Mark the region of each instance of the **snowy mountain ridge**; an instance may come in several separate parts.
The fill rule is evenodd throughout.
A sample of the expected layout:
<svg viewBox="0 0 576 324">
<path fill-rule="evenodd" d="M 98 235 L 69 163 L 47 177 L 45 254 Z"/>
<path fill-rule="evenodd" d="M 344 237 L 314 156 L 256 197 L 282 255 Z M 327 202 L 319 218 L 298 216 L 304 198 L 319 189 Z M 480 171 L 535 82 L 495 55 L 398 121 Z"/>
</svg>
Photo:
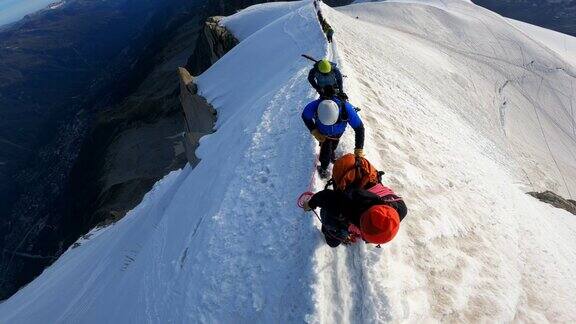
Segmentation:
<svg viewBox="0 0 576 324">
<path fill-rule="evenodd" d="M 193 169 L 187 167 L 164 178 L 130 214 L 113 226 L 98 230 L 64 255 L 32 283 L 0 305 L 0 322 L 17 323 L 130 322 L 307 322 L 318 323 L 406 321 L 537 321 L 570 322 L 576 320 L 576 218 L 524 194 L 527 189 L 551 189 L 569 197 L 576 192 L 576 154 L 574 66 L 500 17 L 470 3 L 454 0 L 432 5 L 418 3 L 360 3 L 335 10 L 323 6 L 324 15 L 336 31 L 336 45 L 327 47 L 311 2 L 265 4 L 252 7 L 222 21 L 242 42 L 197 79 L 200 92 L 218 111 L 217 132 L 202 139 L 197 155 L 203 160 Z M 345 87 L 367 126 L 366 156 L 387 174 L 384 181 L 404 197 L 410 211 L 394 241 L 380 249 L 362 243 L 346 248 L 331 249 L 324 245 L 315 221 L 295 206 L 295 199 L 309 185 L 317 148 L 300 119 L 301 108 L 315 96 L 305 80 L 310 64 L 298 56 L 303 53 L 337 60 L 347 76 Z M 339 152 L 351 152 L 353 135 L 346 133 Z M 320 190 L 324 183 L 313 177 L 313 189 Z"/>
</svg>

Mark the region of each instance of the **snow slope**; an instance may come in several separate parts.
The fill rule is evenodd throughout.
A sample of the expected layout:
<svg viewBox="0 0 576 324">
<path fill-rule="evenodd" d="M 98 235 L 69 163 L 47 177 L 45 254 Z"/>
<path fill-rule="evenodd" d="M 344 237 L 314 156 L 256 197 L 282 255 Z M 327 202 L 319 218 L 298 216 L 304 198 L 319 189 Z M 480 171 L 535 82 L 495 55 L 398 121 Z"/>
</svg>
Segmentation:
<svg viewBox="0 0 576 324">
<path fill-rule="evenodd" d="M 537 201 L 523 192 L 534 189 L 552 189 L 567 196 L 576 192 L 576 152 L 574 120 L 574 70 L 561 57 L 493 13 L 466 2 L 445 0 L 440 3 L 362 3 L 333 10 L 323 6 L 324 15 L 336 31 L 337 44 L 327 48 L 310 2 L 259 5 L 223 21 L 243 41 L 199 78 L 199 91 L 219 110 L 217 132 L 203 138 L 197 153 L 202 160 L 196 168 L 173 172 L 157 184 L 136 209 L 115 225 L 94 232 L 77 247 L 68 251 L 38 278 L 0 306 L 0 323 L 140 323 L 144 322 L 209 323 L 281 323 L 450 322 L 576 322 L 576 217 Z M 359 106 L 367 129 L 366 148 L 368 158 L 387 173 L 385 181 L 405 198 L 410 211 L 394 241 L 380 249 L 362 243 L 348 248 L 331 249 L 323 244 L 315 219 L 295 208 L 295 198 L 309 186 L 316 147 L 299 118 L 302 107 L 314 96 L 305 79 L 310 64 L 298 56 L 302 53 L 331 56 L 344 69 L 346 90 L 353 104 Z M 342 141 L 340 153 L 353 150 L 353 135 L 348 131 Z M 323 187 L 318 178 L 312 178 L 316 191 Z"/>
<path fill-rule="evenodd" d="M 511 19 L 507 20 L 521 30 L 525 32 L 536 40 L 543 43 L 543 44 L 556 52 L 563 57 L 563 59 L 576 66 L 576 38 L 572 36 L 523 22 Z"/>
<path fill-rule="evenodd" d="M 383 251 L 360 248 L 348 255 L 353 269 L 347 277 L 361 279 L 344 300 L 352 305 L 348 320 L 352 322 L 377 321 L 487 321 L 491 322 L 524 321 L 571 322 L 575 320 L 576 219 L 571 215 L 535 201 L 524 194 L 524 190 L 552 188 L 568 196 L 575 191 L 574 74 L 572 68 L 549 50 L 509 25 L 502 18 L 474 5 L 459 1 L 443 1 L 442 4 L 367 3 L 324 12 L 336 30 L 341 58 L 346 68 L 348 91 L 368 124 L 368 157 L 389 172 L 390 184 L 404 194 L 411 212 L 397 239 Z M 320 322 L 336 321 L 342 315 L 337 303 L 318 311 Z M 316 287 L 317 300 L 332 290 L 328 281 Z M 326 259 L 326 264 L 337 262 L 341 255 Z"/>
<path fill-rule="evenodd" d="M 293 11 L 300 10 L 303 6 L 307 6 L 310 4 L 306 1 L 297 1 L 295 2 L 277 2 L 260 4 L 254 5 L 243 10 L 236 14 L 222 19 L 221 24 L 232 30 L 237 39 L 242 41 L 265 26 L 286 15 Z"/>
</svg>

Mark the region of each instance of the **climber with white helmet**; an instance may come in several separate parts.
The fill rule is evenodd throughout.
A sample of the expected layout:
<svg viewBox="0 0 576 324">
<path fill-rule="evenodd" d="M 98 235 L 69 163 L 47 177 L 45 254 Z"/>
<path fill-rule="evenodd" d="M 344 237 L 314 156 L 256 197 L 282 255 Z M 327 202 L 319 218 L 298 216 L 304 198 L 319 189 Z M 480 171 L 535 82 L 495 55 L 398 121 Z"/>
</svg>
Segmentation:
<svg viewBox="0 0 576 324">
<path fill-rule="evenodd" d="M 312 87 L 319 93 L 320 97 L 327 97 L 326 89 L 334 89 L 339 98 L 346 100 L 349 99 L 344 92 L 342 75 L 336 64 L 326 59 L 323 59 L 316 62 L 313 67 L 309 72 L 308 76 L 308 80 Z"/>
<path fill-rule="evenodd" d="M 306 126 L 314 137 L 321 145 L 318 170 L 321 178 L 328 178 L 328 167 L 330 163 L 335 161 L 335 151 L 338 145 L 340 137 L 342 136 L 348 124 L 355 130 L 355 148 L 354 152 L 356 156 L 361 157 L 365 154 L 363 153 L 364 137 L 364 128 L 363 123 L 355 109 L 350 103 L 340 99 L 333 95 L 331 98 L 323 98 L 312 101 L 305 107 L 302 114 L 302 118 Z"/>
</svg>

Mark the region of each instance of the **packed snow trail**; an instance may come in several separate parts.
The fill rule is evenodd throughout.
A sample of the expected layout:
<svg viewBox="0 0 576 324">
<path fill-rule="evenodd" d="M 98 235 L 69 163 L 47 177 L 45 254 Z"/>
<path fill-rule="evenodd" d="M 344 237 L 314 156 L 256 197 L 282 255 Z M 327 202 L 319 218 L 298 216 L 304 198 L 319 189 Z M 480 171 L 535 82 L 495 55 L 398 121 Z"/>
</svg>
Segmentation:
<svg viewBox="0 0 576 324">
<path fill-rule="evenodd" d="M 576 151 L 574 126 L 574 67 L 553 51 L 493 13 L 463 1 L 428 1 L 419 4 L 383 2 L 353 5 L 334 10 L 322 5 L 324 15 L 335 30 L 335 45 L 328 49 L 311 2 L 261 4 L 227 18 L 223 22 L 242 42 L 199 78 L 199 91 L 218 109 L 217 132 L 203 138 L 197 153 L 202 160 L 196 168 L 173 172 L 159 182 L 138 207 L 116 224 L 91 233 L 28 286 L 0 305 L 0 323 L 253 323 L 480 322 L 576 322 L 576 218 L 524 194 L 528 190 L 552 189 L 566 195 L 576 192 Z M 359 106 L 366 129 L 366 157 L 387 174 L 383 181 L 404 197 L 410 211 L 394 241 L 379 249 L 363 243 L 332 249 L 324 244 L 317 220 L 296 208 L 295 199 L 308 185 L 317 146 L 299 118 L 304 105 L 316 96 L 305 79 L 311 64 L 298 56 L 304 52 L 317 58 L 332 55 L 346 74 L 345 87 L 354 105 Z M 353 132 L 348 130 L 343 137 L 338 153 L 353 151 Z M 320 190 L 324 184 L 316 178 L 315 189 Z"/>
<path fill-rule="evenodd" d="M 372 302 L 364 297 L 368 295 L 366 291 L 367 283 L 364 279 L 364 273 L 367 266 L 363 257 L 364 253 L 363 243 L 359 243 L 352 246 L 334 249 L 324 246 L 316 250 L 314 259 L 316 260 L 315 268 L 318 275 L 317 281 L 314 286 L 314 300 L 316 301 L 315 314 L 307 318 L 310 322 L 329 323 L 364 323 L 372 321 L 377 317 L 370 306 Z M 337 156 L 353 151 L 353 131 L 349 129 L 341 141 L 337 150 Z M 336 39 L 328 47 L 328 59 L 336 63 L 345 76 L 348 72 L 347 68 L 339 58 Z M 350 97 L 350 103 L 355 104 L 355 96 L 348 90 L 350 85 L 344 77 L 344 88 Z M 322 190 L 326 183 L 317 177 L 314 186 L 315 192 Z M 320 10 L 326 10 L 327 6 L 321 5 Z M 328 23 L 333 24 L 329 18 Z"/>
<path fill-rule="evenodd" d="M 355 295 L 352 288 L 331 290 L 328 282 L 316 285 L 316 300 L 341 292 L 327 308 L 318 307 L 312 319 L 318 322 L 449 321 L 552 321 L 571 322 L 575 320 L 576 220 L 565 212 L 543 204 L 524 194 L 522 188 L 540 189 L 547 186 L 568 194 L 574 191 L 574 182 L 566 181 L 564 173 L 575 180 L 574 137 L 568 130 L 575 117 L 566 111 L 576 93 L 569 87 L 574 70 L 558 71 L 554 68 L 569 66 L 548 50 L 508 26 L 504 20 L 473 5 L 455 1 L 442 1 L 446 9 L 418 4 L 375 3 L 349 6 L 337 11 L 324 7 L 324 15 L 336 31 L 335 40 L 341 45 L 340 64 L 348 75 L 346 89 L 352 103 L 362 108 L 361 116 L 367 125 L 366 152 L 370 160 L 388 172 L 385 181 L 405 197 L 410 212 L 396 239 L 381 250 L 360 246 L 331 253 L 319 250 L 327 265 L 356 255 L 363 261 L 337 270 L 340 282 L 363 283 L 354 287 L 362 296 Z M 547 124 L 541 124 L 522 108 L 530 105 L 543 114 Z M 491 110 L 501 104 L 497 100 L 508 101 L 506 124 L 500 124 L 501 112 Z M 558 147 L 549 147 L 541 133 L 556 137 Z M 492 84 L 503 84 L 510 78 L 511 88 L 499 92 Z M 351 136 L 340 147 L 349 152 L 353 148 Z M 551 86 L 540 87 L 536 81 L 545 82 Z M 513 44 L 509 49 L 502 42 Z"/>
</svg>

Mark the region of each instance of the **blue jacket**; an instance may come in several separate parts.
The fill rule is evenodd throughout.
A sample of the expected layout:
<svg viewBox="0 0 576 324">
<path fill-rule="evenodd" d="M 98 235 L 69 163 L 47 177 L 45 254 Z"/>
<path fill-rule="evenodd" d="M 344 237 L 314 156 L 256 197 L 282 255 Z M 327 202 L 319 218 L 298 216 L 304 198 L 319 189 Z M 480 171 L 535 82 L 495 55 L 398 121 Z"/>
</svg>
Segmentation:
<svg viewBox="0 0 576 324">
<path fill-rule="evenodd" d="M 363 123 L 353 106 L 349 102 L 344 102 L 333 96 L 333 101 L 337 103 L 340 108 L 340 117 L 336 124 L 328 126 L 329 125 L 323 125 L 318 118 L 317 112 L 319 104 L 324 99 L 318 99 L 311 102 L 305 107 L 302 114 L 302 118 L 307 127 L 310 131 L 317 129 L 322 134 L 332 138 L 338 138 L 342 136 L 348 124 L 355 130 L 356 140 L 356 148 L 363 148 L 364 140 L 364 128 Z M 347 114 L 347 120 L 343 119 Z M 343 114 L 343 109 L 347 112 Z"/>
</svg>

